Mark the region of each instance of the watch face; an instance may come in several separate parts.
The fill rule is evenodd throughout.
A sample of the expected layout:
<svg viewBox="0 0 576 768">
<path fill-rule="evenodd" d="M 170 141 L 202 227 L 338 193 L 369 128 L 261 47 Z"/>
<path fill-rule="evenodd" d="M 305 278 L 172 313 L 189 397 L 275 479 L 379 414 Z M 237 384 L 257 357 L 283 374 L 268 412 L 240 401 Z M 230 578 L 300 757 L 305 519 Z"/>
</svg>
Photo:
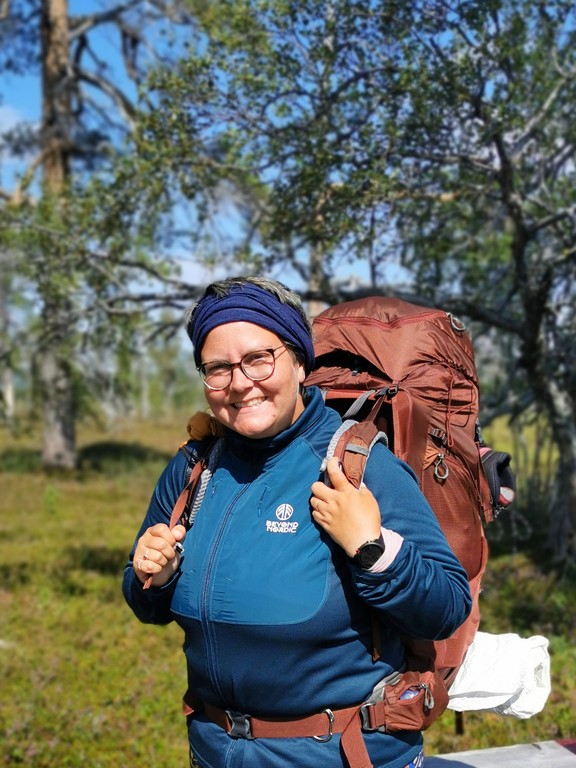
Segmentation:
<svg viewBox="0 0 576 768">
<path fill-rule="evenodd" d="M 364 569 L 370 569 L 380 558 L 384 551 L 384 547 L 378 542 L 368 542 L 361 547 L 354 559 L 355 559 L 359 566 Z"/>
</svg>

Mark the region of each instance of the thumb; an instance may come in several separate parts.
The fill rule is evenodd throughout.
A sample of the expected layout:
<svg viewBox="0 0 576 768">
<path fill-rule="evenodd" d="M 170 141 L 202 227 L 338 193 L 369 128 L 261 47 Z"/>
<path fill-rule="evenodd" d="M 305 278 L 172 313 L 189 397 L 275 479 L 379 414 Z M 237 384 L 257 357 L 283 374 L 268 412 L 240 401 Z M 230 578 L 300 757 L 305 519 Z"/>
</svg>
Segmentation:
<svg viewBox="0 0 576 768">
<path fill-rule="evenodd" d="M 332 486 L 336 490 L 344 490 L 349 484 L 349 483 L 341 467 L 341 465 L 337 457 L 331 457 L 328 461 L 326 467 L 328 477 Z"/>
<path fill-rule="evenodd" d="M 179 524 L 172 528 L 172 533 L 176 541 L 182 542 L 186 536 L 186 529 L 183 525 Z"/>
</svg>

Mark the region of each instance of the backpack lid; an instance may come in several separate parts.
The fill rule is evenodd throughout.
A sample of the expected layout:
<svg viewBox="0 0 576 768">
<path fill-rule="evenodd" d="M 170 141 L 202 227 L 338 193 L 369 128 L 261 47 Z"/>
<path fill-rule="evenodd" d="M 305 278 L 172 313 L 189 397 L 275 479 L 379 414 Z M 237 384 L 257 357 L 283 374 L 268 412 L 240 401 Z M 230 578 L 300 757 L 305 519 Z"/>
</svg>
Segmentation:
<svg viewBox="0 0 576 768">
<path fill-rule="evenodd" d="M 322 311 L 313 321 L 316 357 L 316 369 L 332 364 L 327 356 L 345 352 L 365 360 L 391 381 L 401 381 L 412 368 L 425 364 L 443 364 L 457 369 L 477 385 L 477 381 L 472 344 L 463 324 L 444 311 L 415 305 L 396 298 L 384 297 L 369 297 L 341 303 Z"/>
</svg>

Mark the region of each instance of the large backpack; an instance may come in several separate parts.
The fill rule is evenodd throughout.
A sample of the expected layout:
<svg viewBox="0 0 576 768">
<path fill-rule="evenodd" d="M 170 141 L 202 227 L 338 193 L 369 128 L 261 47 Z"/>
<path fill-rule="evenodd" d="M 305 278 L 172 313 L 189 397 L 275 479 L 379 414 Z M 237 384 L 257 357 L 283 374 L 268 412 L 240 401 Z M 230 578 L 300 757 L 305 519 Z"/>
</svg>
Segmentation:
<svg viewBox="0 0 576 768">
<path fill-rule="evenodd" d="M 481 443 L 478 424 L 479 390 L 471 340 L 462 322 L 449 313 L 414 305 L 395 298 L 370 297 L 336 305 L 319 314 L 314 321 L 316 363 L 305 383 L 322 388 L 327 404 L 339 411 L 345 418 L 352 417 L 334 450 L 349 480 L 359 486 L 370 447 L 379 431 L 386 433 L 390 450 L 410 465 L 454 552 L 467 572 L 473 603 L 471 615 L 447 641 L 426 642 L 405 638 L 410 669 L 432 670 L 445 689 L 419 727 L 428 727 L 447 705 L 449 688 L 477 631 L 480 618 L 478 599 L 489 552 L 482 524 L 493 520 L 498 511 L 509 503 L 513 495 L 514 480 L 509 467 L 510 455 L 492 451 Z M 510 492 L 500 491 L 501 484 L 510 487 Z"/>
</svg>

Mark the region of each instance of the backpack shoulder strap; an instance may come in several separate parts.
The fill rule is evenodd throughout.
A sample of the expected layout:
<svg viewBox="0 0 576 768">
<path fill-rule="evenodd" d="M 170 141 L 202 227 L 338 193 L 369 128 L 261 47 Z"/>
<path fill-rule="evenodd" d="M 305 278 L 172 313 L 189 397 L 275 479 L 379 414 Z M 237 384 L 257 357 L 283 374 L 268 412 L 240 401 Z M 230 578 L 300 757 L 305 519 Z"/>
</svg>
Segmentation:
<svg viewBox="0 0 576 768">
<path fill-rule="evenodd" d="M 367 461 L 373 446 L 379 441 L 388 446 L 388 440 L 386 434 L 378 429 L 372 420 L 358 421 L 349 419 L 344 422 L 331 439 L 322 467 L 324 471 L 327 460 L 333 456 L 337 457 L 348 480 L 358 489 L 362 484 Z"/>
<path fill-rule="evenodd" d="M 215 437 L 208 441 L 201 452 L 194 451 L 186 452 L 188 460 L 188 465 L 186 473 L 187 481 L 176 501 L 172 511 L 169 525 L 170 529 L 179 524 L 183 524 L 187 531 L 192 527 L 196 510 L 200 503 L 192 505 L 201 475 L 208 465 L 208 461 L 213 454 L 220 451 L 213 451 L 220 442 L 220 438 Z M 143 589 L 149 589 L 152 581 L 152 575 L 150 575 L 144 584 Z M 188 444 L 186 443 L 179 449 L 184 451 Z"/>
<path fill-rule="evenodd" d="M 188 442 L 180 447 L 187 457 L 188 463 L 186 474 L 186 483 L 174 505 L 171 516 L 169 527 L 171 528 L 178 524 L 182 524 L 187 530 L 193 525 L 193 518 L 191 514 L 191 504 L 194 494 L 203 471 L 207 468 L 208 462 L 213 451 L 220 439 L 215 437 L 205 442 L 200 450 L 188 450 Z"/>
<path fill-rule="evenodd" d="M 362 421 L 356 421 L 352 419 L 346 419 L 334 434 L 328 446 L 327 453 L 321 468 L 325 473 L 327 460 L 336 455 L 347 480 L 358 489 L 361 487 L 368 458 L 374 445 L 379 441 L 388 447 L 388 439 L 385 433 L 379 430 L 371 417 L 377 413 L 377 408 L 375 407 L 369 417 Z M 380 625 L 375 613 L 373 611 L 371 615 L 372 629 L 372 660 L 377 661 L 380 657 Z M 367 399 L 363 395 L 358 399 Z"/>
</svg>

